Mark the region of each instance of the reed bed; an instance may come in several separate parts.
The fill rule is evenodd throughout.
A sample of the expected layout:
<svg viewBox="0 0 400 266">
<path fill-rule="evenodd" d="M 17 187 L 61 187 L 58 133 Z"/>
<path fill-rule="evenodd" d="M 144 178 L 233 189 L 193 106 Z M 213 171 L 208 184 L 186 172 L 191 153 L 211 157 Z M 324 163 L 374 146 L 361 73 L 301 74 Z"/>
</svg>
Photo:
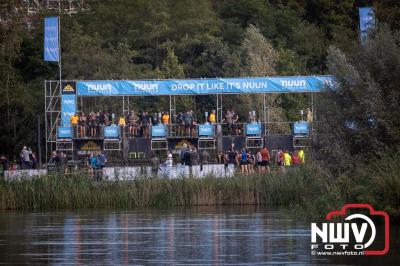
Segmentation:
<svg viewBox="0 0 400 266">
<path fill-rule="evenodd" d="M 193 178 L 165 179 L 142 177 L 132 181 L 92 181 L 86 176 L 68 176 L 50 175 L 29 180 L 13 181 L 0 181 L 0 209 L 33 210 L 98 208 L 121 208 L 152 207 L 172 207 L 181 206 L 185 207 L 203 205 L 258 205 L 285 206 L 304 205 L 304 201 L 317 199 L 320 193 L 332 194 L 332 179 L 323 175 L 321 170 L 315 167 L 308 166 L 304 167 L 291 169 L 285 174 L 276 173 L 271 175 L 267 174 L 261 174 L 243 175 L 239 173 L 232 177 L 220 178 L 211 176 L 199 179 Z"/>
<path fill-rule="evenodd" d="M 0 209 L 29 210 L 75 209 L 96 208 L 109 208 L 130 209 L 140 207 L 156 207 L 160 208 L 177 207 L 186 207 L 206 205 L 251 205 L 282 206 L 291 208 L 303 215 L 310 217 L 321 217 L 329 211 L 342 207 L 344 203 L 359 202 L 372 204 L 375 208 L 389 212 L 392 218 L 398 219 L 400 215 L 400 164 L 394 164 L 388 167 L 385 161 L 373 163 L 369 169 L 358 168 L 351 174 L 333 177 L 317 164 L 311 164 L 289 169 L 285 175 L 281 173 L 244 175 L 239 173 L 231 177 L 221 178 L 210 176 L 198 179 L 194 178 L 163 179 L 159 178 L 139 177 L 132 181 L 94 181 L 83 175 L 59 176 L 55 174 L 29 180 L 13 181 L 0 181 Z"/>
</svg>

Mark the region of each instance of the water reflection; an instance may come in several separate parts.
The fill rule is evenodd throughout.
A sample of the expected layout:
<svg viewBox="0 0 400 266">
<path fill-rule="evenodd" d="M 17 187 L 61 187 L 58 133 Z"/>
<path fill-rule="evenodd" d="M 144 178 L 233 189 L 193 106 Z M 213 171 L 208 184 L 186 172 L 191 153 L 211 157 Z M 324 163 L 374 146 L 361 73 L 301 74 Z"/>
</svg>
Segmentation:
<svg viewBox="0 0 400 266">
<path fill-rule="evenodd" d="M 4 212 L 0 214 L 0 262 L 18 264 L 29 263 L 73 264 L 77 265 L 98 264 L 126 265 L 137 264 L 211 264 L 215 265 L 234 264 L 284 264 L 288 263 L 311 264 L 330 263 L 326 258 L 309 256 L 310 231 L 308 223 L 299 223 L 285 217 L 280 211 L 256 210 L 252 208 L 234 209 L 230 208 L 216 209 L 200 209 L 162 211 L 152 210 L 145 210 L 125 212 L 107 211 L 33 213 Z"/>
</svg>

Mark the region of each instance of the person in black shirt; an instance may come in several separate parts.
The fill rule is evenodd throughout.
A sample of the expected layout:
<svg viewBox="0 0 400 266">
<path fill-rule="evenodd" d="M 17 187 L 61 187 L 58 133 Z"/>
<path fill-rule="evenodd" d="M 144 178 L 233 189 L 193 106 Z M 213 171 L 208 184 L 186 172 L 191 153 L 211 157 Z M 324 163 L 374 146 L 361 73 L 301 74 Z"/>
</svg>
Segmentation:
<svg viewBox="0 0 400 266">
<path fill-rule="evenodd" d="M 149 135 L 149 130 L 150 122 L 149 118 L 147 114 L 147 112 L 143 112 L 141 118 L 141 124 L 143 132 L 143 136 L 145 137 L 148 137 Z"/>
</svg>

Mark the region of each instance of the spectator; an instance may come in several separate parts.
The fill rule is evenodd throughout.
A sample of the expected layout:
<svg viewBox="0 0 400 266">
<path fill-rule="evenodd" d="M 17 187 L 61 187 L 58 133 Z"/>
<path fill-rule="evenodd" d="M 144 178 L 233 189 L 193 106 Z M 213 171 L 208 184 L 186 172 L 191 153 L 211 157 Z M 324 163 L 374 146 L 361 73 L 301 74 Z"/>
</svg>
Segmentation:
<svg viewBox="0 0 400 266">
<path fill-rule="evenodd" d="M 152 176 L 156 177 L 158 173 L 158 168 L 159 170 L 160 163 L 159 159 L 153 151 L 151 154 L 152 156 L 150 160 L 151 166 L 151 168 Z"/>
<path fill-rule="evenodd" d="M 85 115 L 85 113 L 81 112 L 81 115 L 79 117 L 79 123 L 78 121 L 79 127 L 79 137 L 82 138 L 86 137 L 86 131 L 87 119 Z"/>
<path fill-rule="evenodd" d="M 284 151 L 284 166 L 289 167 L 287 166 L 291 166 L 292 160 L 291 156 L 288 151 Z"/>
<path fill-rule="evenodd" d="M 198 150 L 194 148 L 190 155 L 190 164 L 191 166 L 195 166 L 199 164 L 199 155 L 197 151 Z"/>
<path fill-rule="evenodd" d="M 238 123 L 239 117 L 237 113 L 233 112 L 233 130 L 235 134 L 235 135 L 239 135 L 240 132 L 239 131 Z"/>
<path fill-rule="evenodd" d="M 180 156 L 181 164 L 183 165 L 185 164 L 184 159 L 185 154 L 187 151 L 187 144 L 185 143 L 184 142 L 180 150 Z"/>
<path fill-rule="evenodd" d="M 98 156 L 95 152 L 91 159 L 91 167 L 93 171 L 93 176 L 95 180 L 99 181 L 101 177 L 100 178 L 100 173 L 99 171 L 100 167 L 98 159 Z"/>
<path fill-rule="evenodd" d="M 169 112 L 164 112 L 162 116 L 162 122 L 164 125 L 168 125 L 169 123 L 170 117 Z"/>
<path fill-rule="evenodd" d="M 245 148 L 243 148 L 240 156 L 240 160 L 241 172 L 243 173 L 247 173 L 248 171 L 248 166 L 247 168 L 248 160 L 248 155 Z"/>
<path fill-rule="evenodd" d="M 196 135 L 197 125 L 197 119 L 195 114 L 192 109 L 191 111 L 190 109 L 190 113 L 192 117 L 191 130 L 191 135 L 194 136 Z"/>
<path fill-rule="evenodd" d="M 144 138 L 149 136 L 149 131 L 150 123 L 151 123 L 149 118 L 147 114 L 147 112 L 143 112 L 141 118 L 141 125 L 143 133 Z"/>
<path fill-rule="evenodd" d="M 124 131 L 126 124 L 125 116 L 124 115 L 120 116 L 120 117 L 118 121 L 118 124 L 120 128 L 120 131 L 123 138 L 125 136 L 124 132 L 125 133 Z"/>
<path fill-rule="evenodd" d="M 104 123 L 107 127 L 108 126 L 111 124 L 110 116 L 108 112 L 104 114 Z"/>
<path fill-rule="evenodd" d="M 184 114 L 181 112 L 179 112 L 177 117 L 178 123 L 178 134 L 179 136 L 183 136 L 184 135 L 185 125 L 184 118 Z"/>
<path fill-rule="evenodd" d="M 237 152 L 233 149 L 233 147 L 228 151 L 227 156 L 228 165 L 230 165 L 237 166 L 238 164 Z"/>
<path fill-rule="evenodd" d="M 138 122 L 139 118 L 138 117 L 133 110 L 128 117 L 129 126 L 129 130 L 130 136 L 134 137 L 138 135 Z"/>
<path fill-rule="evenodd" d="M 4 177 L 4 171 L 10 170 L 9 169 L 9 162 L 7 158 L 3 155 L 0 155 L 0 164 L 1 168 L 0 175 L 2 177 Z"/>
<path fill-rule="evenodd" d="M 278 148 L 278 151 L 276 155 L 276 160 L 275 160 L 281 171 L 281 172 L 285 172 L 285 170 L 283 166 L 284 166 L 284 153 L 282 149 L 280 148 Z"/>
<path fill-rule="evenodd" d="M 200 171 L 203 171 L 203 165 L 208 164 L 209 160 L 209 154 L 205 148 L 201 153 L 200 156 Z"/>
<path fill-rule="evenodd" d="M 268 149 L 264 146 L 262 150 L 261 149 L 262 163 L 262 172 L 265 172 L 266 168 L 269 174 L 270 172 L 269 162 L 270 160 L 270 155 Z"/>
<path fill-rule="evenodd" d="M 261 149 L 257 152 L 256 156 L 257 164 L 258 173 L 261 173 L 262 171 L 263 166 L 262 159 Z"/>
<path fill-rule="evenodd" d="M 167 154 L 166 165 L 168 167 L 172 167 L 173 163 L 173 159 L 172 152 L 169 150 Z"/>
<path fill-rule="evenodd" d="M 184 121 L 186 133 L 187 136 L 191 136 L 191 130 L 193 119 L 193 115 L 189 112 L 191 111 L 187 111 L 184 116 Z"/>
<path fill-rule="evenodd" d="M 23 146 L 23 148 L 20 154 L 20 155 L 22 159 L 22 167 L 23 169 L 27 169 L 31 168 L 31 163 L 30 156 L 32 153 L 31 149 L 29 147 Z"/>
<path fill-rule="evenodd" d="M 36 156 L 35 153 L 32 153 L 32 169 L 37 169 L 38 167 L 38 161 Z"/>
<path fill-rule="evenodd" d="M 212 110 L 211 114 L 209 116 L 209 121 L 211 124 L 215 124 L 216 122 L 216 111 L 214 110 Z"/>
<path fill-rule="evenodd" d="M 188 148 L 184 154 L 183 157 L 184 165 L 187 165 L 191 166 L 190 163 L 191 163 L 190 159 L 191 153 L 191 149 L 189 146 Z"/>
<path fill-rule="evenodd" d="M 78 132 L 78 129 L 79 117 L 77 113 L 76 112 L 73 116 L 72 115 L 70 119 L 71 123 L 71 126 L 74 132 L 74 136 L 77 136 Z"/>
<path fill-rule="evenodd" d="M 107 159 L 104 153 L 100 151 L 98 154 L 98 160 L 99 168 L 102 169 L 106 166 L 107 162 Z"/>
<path fill-rule="evenodd" d="M 307 108 L 306 111 L 307 118 L 307 122 L 311 124 L 313 121 L 313 114 L 311 110 L 309 109 L 311 108 Z"/>
<path fill-rule="evenodd" d="M 292 155 L 292 162 L 293 166 L 296 166 L 300 164 L 300 159 L 297 153 L 295 151 Z"/>
<path fill-rule="evenodd" d="M 249 173 L 254 173 L 254 166 L 255 158 L 254 153 L 249 150 L 247 153 L 247 169 Z"/>
<path fill-rule="evenodd" d="M 225 121 L 227 122 L 229 135 L 232 135 L 233 129 L 233 119 L 234 113 L 229 110 L 228 109 L 225 115 Z"/>
<path fill-rule="evenodd" d="M 300 163 L 303 164 L 305 163 L 305 154 L 303 149 L 300 149 L 298 152 L 298 156 L 300 160 Z"/>
</svg>

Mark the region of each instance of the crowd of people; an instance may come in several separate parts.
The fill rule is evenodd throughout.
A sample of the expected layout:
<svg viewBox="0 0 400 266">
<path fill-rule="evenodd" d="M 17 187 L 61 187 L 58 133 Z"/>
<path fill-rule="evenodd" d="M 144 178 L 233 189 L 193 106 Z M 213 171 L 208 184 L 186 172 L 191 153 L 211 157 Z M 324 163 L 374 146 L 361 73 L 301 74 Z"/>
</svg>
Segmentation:
<svg viewBox="0 0 400 266">
<path fill-rule="evenodd" d="M 285 172 L 285 167 L 292 166 L 296 166 L 305 163 L 305 157 L 304 150 L 301 149 L 290 153 L 289 151 L 278 148 L 275 158 L 271 158 L 271 155 L 269 151 L 266 147 L 260 148 L 257 152 L 253 152 L 244 148 L 240 151 L 234 149 L 234 145 L 232 145 L 231 149 L 224 153 L 218 155 L 218 162 L 224 163 L 225 167 L 232 165 L 235 167 L 239 167 L 242 173 L 253 173 L 257 171 L 259 173 L 271 173 L 270 166 L 272 161 L 274 161 L 281 171 Z"/>
<path fill-rule="evenodd" d="M 150 113 L 143 111 L 138 112 L 130 111 L 127 116 L 123 115 L 118 116 L 114 113 L 106 112 L 91 112 L 87 114 L 80 112 L 73 115 L 70 119 L 71 125 L 74 129 L 76 138 L 95 137 L 101 136 L 103 126 L 118 125 L 121 129 L 122 134 L 128 134 L 128 137 L 149 137 L 151 127 L 160 124 L 167 126 L 174 131 L 177 136 L 195 136 L 197 132 L 197 126 L 199 122 L 195 113 L 192 109 L 185 112 L 179 112 L 175 115 L 171 116 L 168 111 L 160 113 Z M 239 114 L 230 108 L 224 112 L 222 123 L 227 124 L 227 130 L 230 135 L 239 135 L 243 133 L 243 129 L 239 125 Z M 217 124 L 217 118 L 216 109 L 206 113 L 206 122 L 212 124 Z M 255 111 L 250 111 L 246 121 L 250 123 L 256 122 L 256 116 Z"/>
</svg>

